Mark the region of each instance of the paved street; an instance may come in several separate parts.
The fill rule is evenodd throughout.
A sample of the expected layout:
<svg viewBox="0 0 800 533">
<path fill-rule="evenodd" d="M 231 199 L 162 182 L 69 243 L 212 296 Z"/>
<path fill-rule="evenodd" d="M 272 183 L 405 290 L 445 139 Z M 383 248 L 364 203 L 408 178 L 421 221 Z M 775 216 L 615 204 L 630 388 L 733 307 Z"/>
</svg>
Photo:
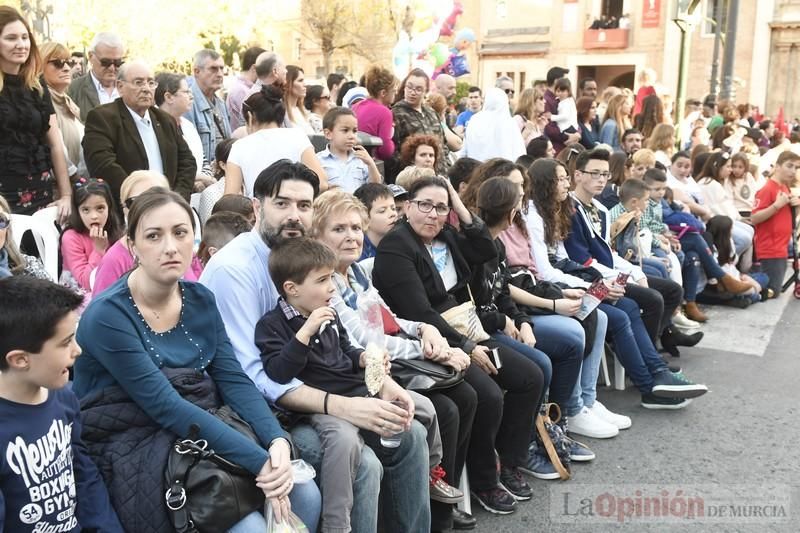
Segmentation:
<svg viewBox="0 0 800 533">
<path fill-rule="evenodd" d="M 633 531 L 800 532 L 800 460 L 793 455 L 800 440 L 800 421 L 798 414 L 800 363 L 797 346 L 800 342 L 800 303 L 786 293 L 779 299 L 743 310 L 713 307 L 704 340 L 694 349 L 683 349 L 679 363 L 690 378 L 708 384 L 710 392 L 682 411 L 648 411 L 639 406 L 639 394 L 630 384 L 624 392 L 600 387 L 599 398 L 612 410 L 632 417 L 633 427 L 611 440 L 585 439 L 599 457 L 592 463 L 573 466 L 573 479 L 568 482 L 529 480 L 535 490 L 534 501 L 521 503 L 513 516 L 495 517 L 473 505 L 480 524 L 476 532 L 563 532 Z M 629 498 L 635 514 L 637 496 L 660 493 L 662 488 L 685 504 L 685 496 L 705 495 L 705 519 L 652 518 L 645 522 L 617 515 L 626 509 L 608 498 L 610 494 Z M 581 517 L 582 500 L 587 495 L 612 517 Z M 774 515 L 785 513 L 786 517 L 779 519 L 751 516 L 758 513 Z M 733 513 L 741 513 L 739 518 L 729 516 Z M 772 506 L 767 498 L 775 496 Z"/>
</svg>

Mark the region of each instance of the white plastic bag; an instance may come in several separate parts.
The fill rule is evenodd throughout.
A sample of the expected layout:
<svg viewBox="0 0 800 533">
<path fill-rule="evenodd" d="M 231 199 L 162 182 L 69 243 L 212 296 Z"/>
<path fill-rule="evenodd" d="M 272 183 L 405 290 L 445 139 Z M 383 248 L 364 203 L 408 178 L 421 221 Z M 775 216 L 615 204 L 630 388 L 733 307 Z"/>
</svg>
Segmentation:
<svg viewBox="0 0 800 533">
<path fill-rule="evenodd" d="M 304 523 L 292 512 L 281 522 L 276 521 L 271 505 L 268 501 L 265 507 L 265 516 L 267 524 L 266 533 L 308 533 L 308 529 Z M 312 466 L 301 459 L 291 461 L 293 479 L 295 484 L 301 484 L 313 481 L 316 475 L 315 469 Z"/>
</svg>

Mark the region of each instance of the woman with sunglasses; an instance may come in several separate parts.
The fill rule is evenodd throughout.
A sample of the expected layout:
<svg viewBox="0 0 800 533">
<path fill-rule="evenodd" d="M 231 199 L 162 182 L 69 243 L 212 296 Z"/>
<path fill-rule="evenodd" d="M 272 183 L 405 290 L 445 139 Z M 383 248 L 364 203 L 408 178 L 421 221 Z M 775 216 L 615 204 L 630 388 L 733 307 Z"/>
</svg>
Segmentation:
<svg viewBox="0 0 800 533">
<path fill-rule="evenodd" d="M 60 43 L 52 42 L 43 43 L 41 50 L 43 65 L 43 78 L 49 90 L 67 157 L 67 164 L 70 176 L 88 177 L 81 143 L 84 131 L 84 126 L 80 119 L 80 110 L 76 103 L 67 95 L 67 90 L 72 80 L 72 71 L 77 61 L 70 56 L 69 50 Z"/>
<path fill-rule="evenodd" d="M 37 278 L 53 281 L 45 269 L 40 259 L 35 257 L 29 256 L 21 253 L 18 248 L 12 234 L 12 229 L 10 226 L 10 216 L 11 214 L 8 202 L 0 195 L 0 279 L 20 274 L 33 276 Z"/>
<path fill-rule="evenodd" d="M 57 205 L 60 220 L 66 220 L 71 210 L 71 192 L 63 143 L 49 91 L 39 80 L 42 62 L 34 37 L 24 18 L 12 7 L 0 5 L 0 193 L 8 200 L 13 213 L 29 215 L 52 204 Z"/>
<path fill-rule="evenodd" d="M 330 91 L 325 87 L 321 85 L 312 85 L 307 87 L 306 93 L 304 99 L 304 106 L 309 112 L 307 118 L 308 122 L 316 135 L 323 135 L 323 128 L 322 121 L 324 116 L 331 108 L 331 98 Z"/>
<path fill-rule="evenodd" d="M 94 296 L 98 295 L 132 269 L 136 265 L 127 236 L 123 236 L 109 247 L 97 267 L 92 292 Z M 132 172 L 123 182 L 120 189 L 120 199 L 122 207 L 125 225 L 127 226 L 129 212 L 136 198 L 146 191 L 158 187 L 169 189 L 169 184 L 165 177 L 155 172 L 144 170 Z M 185 280 L 196 282 L 202 272 L 202 265 L 195 254 L 192 261 L 184 276 Z"/>
</svg>

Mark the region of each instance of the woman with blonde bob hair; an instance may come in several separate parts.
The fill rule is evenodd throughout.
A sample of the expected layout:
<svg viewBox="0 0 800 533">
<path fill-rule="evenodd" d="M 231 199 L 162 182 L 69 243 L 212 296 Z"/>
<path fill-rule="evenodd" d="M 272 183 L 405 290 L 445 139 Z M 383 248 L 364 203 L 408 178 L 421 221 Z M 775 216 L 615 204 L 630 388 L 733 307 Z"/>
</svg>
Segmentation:
<svg viewBox="0 0 800 533">
<path fill-rule="evenodd" d="M 49 90 L 62 139 L 65 148 L 70 175 L 78 174 L 82 176 L 88 176 L 81 143 L 84 132 L 84 126 L 80 119 L 80 110 L 76 103 L 67 95 L 67 90 L 72 79 L 72 69 L 75 64 L 75 60 L 71 58 L 70 52 L 64 45 L 54 42 L 43 43 L 41 50 L 43 65 L 43 78 Z"/>
<path fill-rule="evenodd" d="M 27 23 L 20 13 L 10 6 L 0 6 L 0 155 L 0 195 L 4 196 L 10 205 L 13 213 L 29 215 L 51 204 L 57 205 L 61 221 L 66 220 L 71 210 L 71 190 L 62 140 L 49 91 L 39 80 L 42 69 L 42 63 L 35 39 Z M 54 177 L 58 191 L 58 199 L 54 201 L 53 188 Z"/>
</svg>

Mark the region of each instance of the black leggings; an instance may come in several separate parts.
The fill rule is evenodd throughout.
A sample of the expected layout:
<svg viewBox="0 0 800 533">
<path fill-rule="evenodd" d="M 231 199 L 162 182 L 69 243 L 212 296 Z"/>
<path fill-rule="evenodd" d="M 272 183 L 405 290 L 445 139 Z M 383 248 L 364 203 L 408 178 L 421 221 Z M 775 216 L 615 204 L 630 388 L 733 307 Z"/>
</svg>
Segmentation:
<svg viewBox="0 0 800 533">
<path fill-rule="evenodd" d="M 451 388 L 424 394 L 431 400 L 437 413 L 443 449 L 441 465 L 447 474 L 445 479 L 451 486 L 458 486 L 465 461 L 478 400 L 475 390 L 465 381 Z M 452 528 L 452 505 L 438 502 L 431 500 L 431 530 L 446 530 Z"/>
<path fill-rule="evenodd" d="M 484 345 L 498 349 L 502 365 L 497 375 L 491 376 L 474 364 L 470 365 L 465 379 L 477 393 L 477 407 L 467 457 L 467 462 L 471 486 L 475 490 L 482 491 L 495 488 L 498 483 L 495 455 L 496 450 L 503 465 L 509 467 L 518 467 L 527 463 L 528 449 L 534 416 L 538 411 L 544 385 L 541 369 L 534 363 L 518 352 L 492 341 L 487 341 Z"/>
</svg>

